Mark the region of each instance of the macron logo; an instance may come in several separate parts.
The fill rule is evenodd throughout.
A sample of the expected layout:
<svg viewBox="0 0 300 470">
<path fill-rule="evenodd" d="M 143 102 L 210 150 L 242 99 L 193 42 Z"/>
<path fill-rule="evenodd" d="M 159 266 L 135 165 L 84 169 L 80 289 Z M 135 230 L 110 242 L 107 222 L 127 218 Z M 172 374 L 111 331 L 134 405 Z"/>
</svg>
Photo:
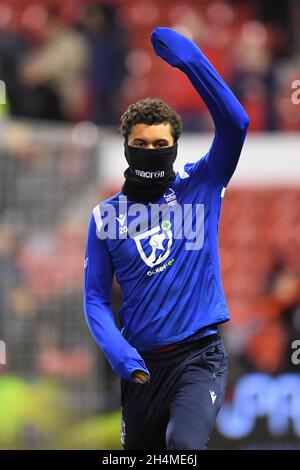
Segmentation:
<svg viewBox="0 0 300 470">
<path fill-rule="evenodd" d="M 216 393 L 213 391 L 209 390 L 212 402 L 212 404 L 214 404 L 217 397 Z"/>
<path fill-rule="evenodd" d="M 159 171 L 159 170 L 153 172 L 140 170 L 136 169 L 135 172 L 138 176 L 145 178 L 160 178 L 164 177 L 164 170 Z"/>
<path fill-rule="evenodd" d="M 126 219 L 126 214 L 121 214 L 119 215 L 121 216 L 117 217 L 116 218 L 121 226 L 123 227 Z"/>
</svg>

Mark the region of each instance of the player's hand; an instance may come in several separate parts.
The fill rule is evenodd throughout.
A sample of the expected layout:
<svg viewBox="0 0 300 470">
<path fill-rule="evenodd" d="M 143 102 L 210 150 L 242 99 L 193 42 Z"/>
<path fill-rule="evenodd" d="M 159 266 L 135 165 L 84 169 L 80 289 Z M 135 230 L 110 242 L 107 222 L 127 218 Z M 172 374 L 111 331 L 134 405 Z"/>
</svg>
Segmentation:
<svg viewBox="0 0 300 470">
<path fill-rule="evenodd" d="M 170 28 L 164 27 L 156 27 L 151 34 L 151 42 L 155 51 L 155 53 L 167 62 L 172 66 L 177 68 L 184 69 L 185 63 L 192 61 L 195 56 L 199 53 L 199 48 L 192 40 Z"/>
<path fill-rule="evenodd" d="M 143 383 L 147 382 L 148 378 L 148 374 L 145 372 L 141 370 L 137 370 L 132 373 L 133 380 L 134 379 L 137 383 Z"/>
</svg>

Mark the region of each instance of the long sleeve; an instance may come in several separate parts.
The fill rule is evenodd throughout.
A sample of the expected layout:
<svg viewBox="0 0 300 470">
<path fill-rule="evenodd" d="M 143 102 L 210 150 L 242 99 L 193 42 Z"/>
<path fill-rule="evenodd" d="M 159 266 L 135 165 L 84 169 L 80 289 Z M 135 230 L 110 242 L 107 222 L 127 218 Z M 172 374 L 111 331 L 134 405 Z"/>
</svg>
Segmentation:
<svg viewBox="0 0 300 470">
<path fill-rule="evenodd" d="M 130 345 L 122 335 L 116 324 L 110 305 L 111 303 L 113 275 L 114 272 L 109 252 L 106 245 L 106 241 L 97 236 L 97 226 L 93 212 L 89 223 L 84 266 L 84 299 L 83 303 L 86 320 L 92 335 L 99 347 L 102 349 L 114 371 L 127 381 L 134 382 L 131 376 L 133 371 L 138 369 L 146 372 L 150 379 L 150 374 L 143 360 L 136 349 Z"/>
<path fill-rule="evenodd" d="M 210 149 L 201 162 L 200 168 L 203 163 L 207 166 L 214 185 L 227 185 L 237 165 L 246 134 L 249 122 L 249 118 L 244 109 L 225 82 L 195 43 L 181 34 L 169 28 L 158 27 L 152 32 L 151 40 L 155 53 L 171 65 L 180 69 L 185 73 L 205 103 L 212 116 L 215 126 L 215 136 Z"/>
</svg>

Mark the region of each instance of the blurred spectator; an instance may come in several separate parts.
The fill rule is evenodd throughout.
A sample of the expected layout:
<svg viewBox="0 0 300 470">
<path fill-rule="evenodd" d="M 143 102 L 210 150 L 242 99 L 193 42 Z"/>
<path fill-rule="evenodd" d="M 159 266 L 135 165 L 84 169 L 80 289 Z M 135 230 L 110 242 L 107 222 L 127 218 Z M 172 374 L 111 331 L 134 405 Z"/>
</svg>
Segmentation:
<svg viewBox="0 0 300 470">
<path fill-rule="evenodd" d="M 0 285 L 1 312 L 0 319 L 1 337 L 5 340 L 7 349 L 7 360 L 10 372 L 19 373 L 23 375 L 29 375 L 33 372 L 34 343 L 31 338 L 34 338 L 36 305 L 34 299 L 28 289 L 26 274 L 18 264 L 17 259 L 17 255 L 21 247 L 21 234 L 16 233 L 16 228 L 8 224 L 0 224 L 0 264 L 1 268 Z"/>
<path fill-rule="evenodd" d="M 25 58 L 21 71 L 21 77 L 23 84 L 22 108 L 21 112 L 23 116 L 46 119 L 67 120 L 78 120 L 84 115 L 86 106 L 85 99 L 85 75 L 87 67 L 88 50 L 84 38 L 76 31 L 62 22 L 55 9 L 48 9 L 45 21 L 39 32 L 40 43 Z"/>
<path fill-rule="evenodd" d="M 90 119 L 97 124 L 102 125 L 116 125 L 119 119 L 120 110 L 121 106 L 120 102 L 121 96 L 121 85 L 126 73 L 125 68 L 125 60 L 127 53 L 127 42 L 124 32 L 118 28 L 114 20 L 115 14 L 115 9 L 109 6 L 91 5 L 86 8 L 83 19 L 82 26 L 84 35 L 88 40 L 90 51 L 90 66 L 89 75 L 91 92 L 90 103 Z"/>
<path fill-rule="evenodd" d="M 18 71 L 21 62 L 28 50 L 29 45 L 26 37 L 19 31 L 13 31 L 10 25 L 12 14 L 11 8 L 2 4 L 0 6 L 0 79 L 5 82 L 8 102 L 8 108 L 11 114 L 16 115 L 21 114 L 21 106 L 22 88 Z"/>
<path fill-rule="evenodd" d="M 293 368 L 291 361 L 291 344 L 294 339 L 299 339 L 300 327 L 300 271 L 289 270 L 285 264 L 276 262 L 271 272 L 267 273 L 269 280 L 269 291 L 262 297 L 256 301 L 256 307 L 258 314 L 257 328 L 249 338 L 245 350 L 247 358 L 250 362 L 248 365 L 255 370 L 260 370 L 271 373 L 279 373 Z"/>
<path fill-rule="evenodd" d="M 275 87 L 275 81 L 271 50 L 268 46 L 268 30 L 263 24 L 257 21 L 249 21 L 243 25 L 241 35 L 240 41 L 235 45 L 234 54 L 232 81 L 233 88 L 241 100 L 250 117 L 251 129 L 256 131 L 263 130 L 273 130 L 277 128 L 277 122 L 274 107 L 273 99 Z"/>
<path fill-rule="evenodd" d="M 289 271 L 279 273 L 277 281 L 277 288 L 276 290 L 278 299 L 281 301 L 281 316 L 282 324 L 285 329 L 288 338 L 284 354 L 284 359 L 283 370 L 292 370 L 296 372 L 299 370 L 299 365 L 292 364 L 291 357 L 292 351 L 291 346 L 294 340 L 300 340 L 300 266 L 299 268 L 299 272 L 287 272 Z"/>
</svg>

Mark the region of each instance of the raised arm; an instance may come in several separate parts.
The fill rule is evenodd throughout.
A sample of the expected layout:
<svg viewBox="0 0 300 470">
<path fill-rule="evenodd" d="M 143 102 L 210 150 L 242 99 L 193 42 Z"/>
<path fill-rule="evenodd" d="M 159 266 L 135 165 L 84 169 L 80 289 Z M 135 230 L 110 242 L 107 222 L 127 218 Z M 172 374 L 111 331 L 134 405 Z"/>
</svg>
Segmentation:
<svg viewBox="0 0 300 470">
<path fill-rule="evenodd" d="M 208 108 L 214 121 L 215 127 L 215 135 L 212 145 L 201 164 L 206 164 L 214 184 L 226 187 L 236 167 L 245 138 L 249 122 L 249 118 L 244 109 L 222 78 L 194 42 L 172 29 L 163 27 L 156 27 L 151 34 L 151 41 L 156 54 L 172 66 L 180 69 L 186 74 Z"/>
<path fill-rule="evenodd" d="M 96 207 L 91 216 L 89 223 L 84 266 L 84 303 L 83 301 L 85 315 L 89 328 L 93 337 L 106 356 L 114 371 L 126 380 L 132 382 L 136 382 L 130 375 L 137 370 L 144 370 L 150 378 L 150 374 L 143 360 L 136 349 L 130 345 L 122 335 L 115 322 L 112 310 L 110 306 L 111 302 L 113 275 L 113 268 L 105 240 L 101 239 L 97 236 L 97 226 L 96 224 L 98 207 Z"/>
</svg>

